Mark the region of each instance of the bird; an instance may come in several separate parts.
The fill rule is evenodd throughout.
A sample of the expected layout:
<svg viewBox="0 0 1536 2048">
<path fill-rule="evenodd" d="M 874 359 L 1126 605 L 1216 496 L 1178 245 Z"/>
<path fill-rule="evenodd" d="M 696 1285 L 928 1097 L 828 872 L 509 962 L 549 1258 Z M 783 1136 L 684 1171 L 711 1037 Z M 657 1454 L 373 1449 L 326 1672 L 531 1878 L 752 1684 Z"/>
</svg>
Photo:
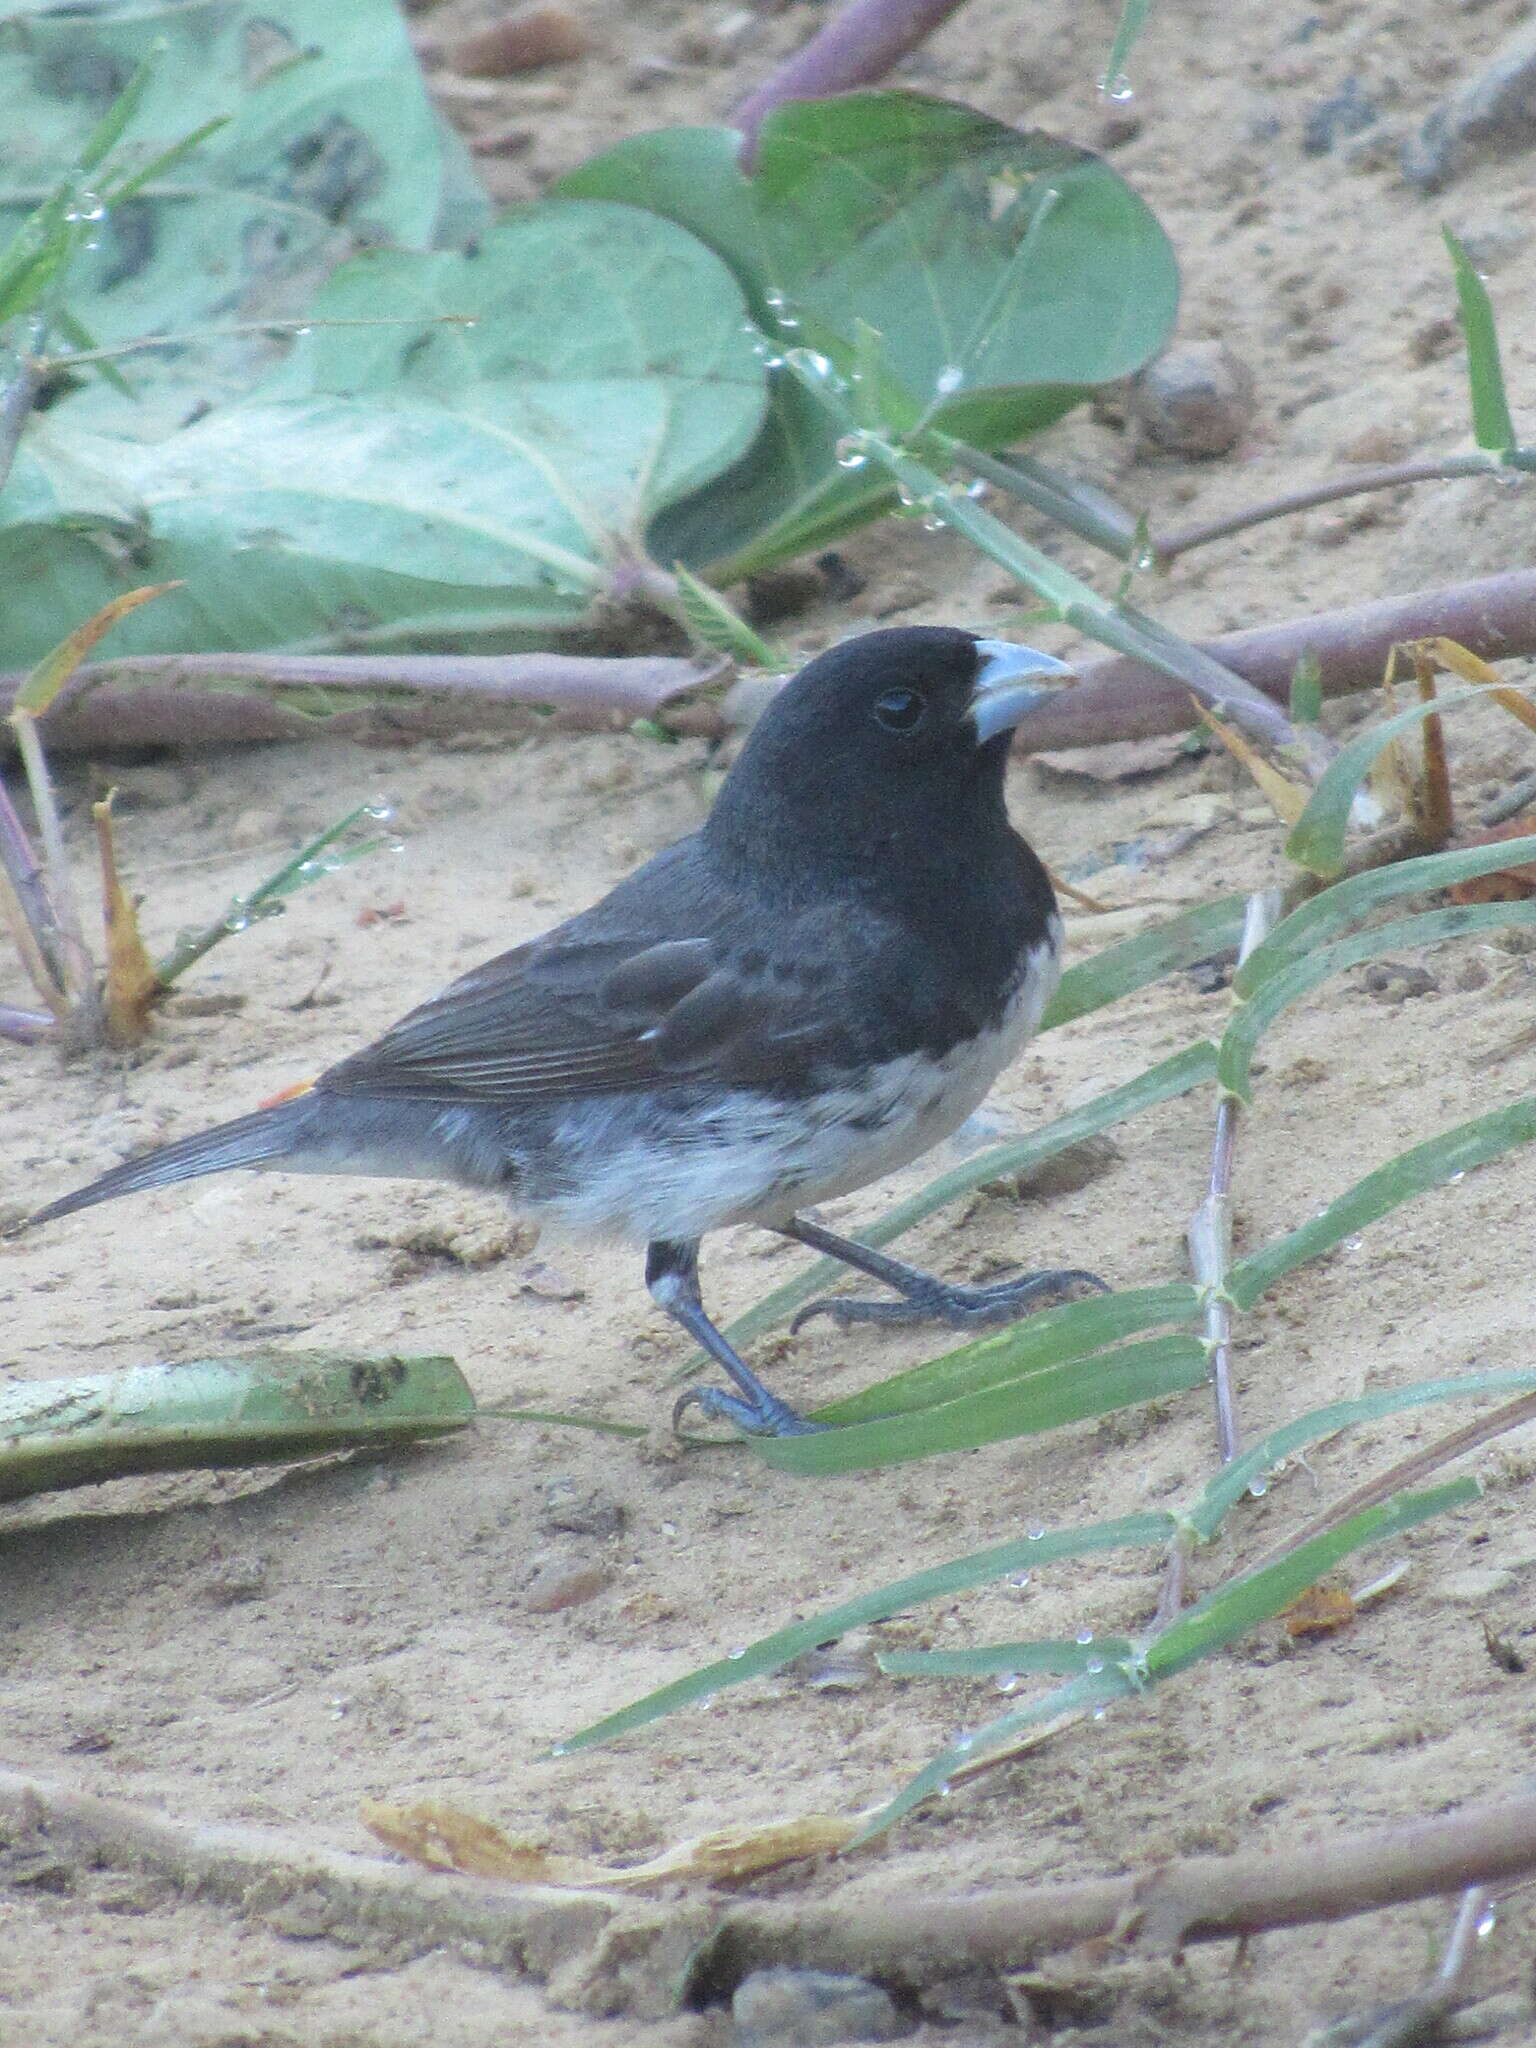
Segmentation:
<svg viewBox="0 0 1536 2048">
<path fill-rule="evenodd" d="M 33 1226 L 118 1197 L 233 1168 L 435 1179 L 504 1196 L 518 1212 L 559 1229 L 643 1246 L 649 1295 L 722 1368 L 730 1387 L 694 1386 L 677 1402 L 749 1435 L 795 1435 L 818 1428 L 759 1378 L 705 1311 L 699 1275 L 700 1239 L 726 1225 L 757 1224 L 834 1258 L 890 1289 L 893 1300 L 826 1299 L 801 1311 L 846 1325 L 927 1320 L 974 1331 L 1103 1283 L 1086 1271 L 1051 1270 L 975 1287 L 952 1284 L 830 1231 L 805 1210 L 862 1187 L 919 1157 L 967 1118 L 1038 1024 L 1060 974 L 1061 924 L 1047 870 L 1007 817 L 1004 777 L 1013 730 L 1074 673 L 1051 655 L 955 627 L 907 626 L 863 632 L 822 651 L 782 687 L 747 737 L 702 827 L 648 859 L 590 908 L 466 973 L 312 1082 L 252 1112 L 131 1159 L 35 1212 Z"/>
</svg>

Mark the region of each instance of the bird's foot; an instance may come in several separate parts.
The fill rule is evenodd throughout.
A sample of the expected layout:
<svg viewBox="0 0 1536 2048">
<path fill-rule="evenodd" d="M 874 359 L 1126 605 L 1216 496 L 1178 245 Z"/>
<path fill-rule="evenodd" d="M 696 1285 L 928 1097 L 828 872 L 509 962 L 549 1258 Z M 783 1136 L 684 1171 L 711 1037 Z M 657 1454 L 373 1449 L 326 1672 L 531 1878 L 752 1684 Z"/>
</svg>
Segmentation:
<svg viewBox="0 0 1536 2048">
<path fill-rule="evenodd" d="M 692 1405 L 698 1407 L 708 1419 L 729 1422 L 746 1436 L 797 1436 L 821 1432 L 827 1426 L 804 1419 L 787 1403 L 760 1387 L 760 1400 L 749 1400 L 743 1395 L 712 1387 L 693 1387 L 684 1392 L 673 1406 L 672 1425 L 676 1433 L 683 1412 Z"/>
<path fill-rule="evenodd" d="M 816 1300 L 800 1310 L 790 1326 L 793 1333 L 816 1315 L 829 1315 L 841 1329 L 860 1323 L 895 1325 L 934 1323 L 966 1332 L 1007 1324 L 1046 1306 L 1077 1298 L 1084 1293 L 1110 1291 L 1102 1279 L 1086 1270 L 1066 1269 L 1035 1272 L 985 1286 L 964 1286 L 917 1274 L 895 1302 L 829 1297 Z"/>
</svg>

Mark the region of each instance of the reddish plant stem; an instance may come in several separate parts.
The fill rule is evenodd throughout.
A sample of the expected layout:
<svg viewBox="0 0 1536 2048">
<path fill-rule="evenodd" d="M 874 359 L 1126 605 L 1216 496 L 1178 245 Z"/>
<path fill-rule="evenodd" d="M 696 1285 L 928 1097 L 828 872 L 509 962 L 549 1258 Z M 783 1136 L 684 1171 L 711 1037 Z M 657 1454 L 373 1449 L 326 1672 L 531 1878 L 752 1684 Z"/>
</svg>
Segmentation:
<svg viewBox="0 0 1536 2048">
<path fill-rule="evenodd" d="M 1389 648 L 1395 643 L 1439 634 L 1453 639 L 1487 661 L 1536 653 L 1536 570 L 1519 570 L 1470 582 L 1376 600 L 1366 604 L 1221 636 L 1198 644 L 1277 702 L 1286 704 L 1296 663 L 1308 653 L 1318 661 L 1324 696 L 1340 696 L 1378 684 Z M 1166 734 L 1187 729 L 1195 722 L 1187 687 L 1129 656 L 1083 663 L 1079 685 L 1056 695 L 1026 720 L 1015 743 L 1020 751 L 1033 752 Z"/>
<path fill-rule="evenodd" d="M 750 169 L 762 120 L 776 107 L 788 101 L 824 98 L 877 82 L 962 4 L 964 0 L 849 0 L 809 41 L 738 105 L 731 118 L 744 137 L 742 168 Z"/>
<path fill-rule="evenodd" d="M 38 725 L 51 753 L 154 745 L 210 746 L 382 729 L 410 732 L 469 722 L 487 707 L 549 705 L 562 723 L 602 727 L 657 715 L 673 697 L 728 678 L 726 666 L 670 657 L 599 658 L 540 653 L 515 656 L 390 656 L 292 655 L 257 653 L 141 656 L 83 664 Z M 356 708 L 328 712 L 317 700 L 326 694 L 374 699 Z M 6 710 L 23 675 L 0 674 L 0 715 Z M 703 728 L 723 730 L 717 714 L 711 713 Z M 243 680 L 254 685 L 250 695 L 228 687 Z M 272 693 L 292 693 L 298 705 Z"/>
</svg>

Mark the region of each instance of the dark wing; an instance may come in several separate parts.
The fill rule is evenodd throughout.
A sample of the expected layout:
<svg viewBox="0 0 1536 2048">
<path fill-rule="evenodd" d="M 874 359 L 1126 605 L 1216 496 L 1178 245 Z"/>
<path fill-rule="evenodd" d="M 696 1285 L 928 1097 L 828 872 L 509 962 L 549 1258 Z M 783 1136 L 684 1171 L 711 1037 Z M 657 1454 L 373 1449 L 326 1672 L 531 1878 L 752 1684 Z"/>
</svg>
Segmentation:
<svg viewBox="0 0 1536 2048">
<path fill-rule="evenodd" d="M 694 840 L 686 840 L 649 863 L 592 909 L 539 938 L 474 969 L 392 1027 L 381 1039 L 323 1074 L 319 1085 L 337 1092 L 434 1100 L 514 1102 L 639 1089 L 706 1073 L 728 1085 L 751 1085 L 772 1078 L 794 1085 L 795 1071 L 840 1052 L 836 1005 L 826 1006 L 827 983 L 838 980 L 836 923 L 816 916 L 814 933 L 793 917 L 766 931 L 764 912 L 712 878 Z"/>
</svg>

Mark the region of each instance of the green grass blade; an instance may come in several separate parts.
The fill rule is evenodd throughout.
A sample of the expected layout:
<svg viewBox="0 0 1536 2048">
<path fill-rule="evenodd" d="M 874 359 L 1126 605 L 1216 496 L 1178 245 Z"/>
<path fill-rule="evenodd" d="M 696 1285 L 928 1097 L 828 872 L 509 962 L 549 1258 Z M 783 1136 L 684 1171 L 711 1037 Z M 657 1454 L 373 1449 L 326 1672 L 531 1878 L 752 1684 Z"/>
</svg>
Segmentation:
<svg viewBox="0 0 1536 2048">
<path fill-rule="evenodd" d="M 1146 1649 L 1142 1668 L 1148 1679 L 1165 1678 L 1212 1654 L 1279 1612 L 1353 1551 L 1404 1532 L 1430 1517 L 1478 1498 L 1482 1490 L 1476 1478 L 1465 1476 L 1421 1492 L 1399 1494 L 1356 1515 L 1278 1558 L 1272 1564 L 1228 1582 L 1181 1614 Z"/>
<path fill-rule="evenodd" d="M 1029 1136 L 983 1152 L 937 1179 L 859 1231 L 860 1242 L 877 1247 L 887 1244 L 939 1209 L 993 1179 L 1031 1171 L 1061 1151 L 1148 1108 L 1185 1093 L 1214 1077 L 1217 1051 L 1213 1042 L 1203 1039 Z M 753 1341 L 806 1303 L 848 1277 L 846 1267 L 825 1257 L 768 1295 L 728 1327 L 727 1336 L 739 1348 Z M 693 1360 L 680 1377 L 698 1370 L 701 1360 Z"/>
<path fill-rule="evenodd" d="M 1186 912 L 1107 948 L 1067 970 L 1043 1016 L 1041 1032 L 1075 1020 L 1173 972 L 1238 944 L 1243 925 L 1245 896 L 1235 893 Z"/>
<path fill-rule="evenodd" d="M 232 116 L 218 116 L 208 120 L 128 174 L 112 182 L 107 193 L 109 203 L 115 206 L 134 196 L 145 187 L 162 179 L 213 134 L 230 124 Z"/>
<path fill-rule="evenodd" d="M 1528 1097 L 1452 1128 L 1404 1152 L 1362 1178 L 1307 1223 L 1239 1262 L 1228 1276 L 1226 1291 L 1239 1309 L 1248 1309 L 1284 1274 L 1327 1251 L 1411 1199 L 1536 1137 L 1536 1097 Z"/>
<path fill-rule="evenodd" d="M 1485 694 L 1474 686 L 1459 690 L 1447 690 L 1428 702 L 1417 703 L 1359 734 L 1329 763 L 1286 841 L 1285 853 L 1296 864 L 1325 878 L 1337 873 L 1342 865 L 1345 839 L 1357 795 L 1376 760 L 1391 739 L 1416 727 L 1423 719 L 1475 700 Z"/>
<path fill-rule="evenodd" d="M 680 562 L 674 562 L 672 571 L 677 590 L 679 607 L 691 632 L 702 645 L 746 665 L 771 670 L 782 665 L 774 652 L 718 591 L 705 584 Z"/>
<path fill-rule="evenodd" d="M 1079 1713 L 1104 1706 L 1139 1689 L 1124 1665 L 1110 1665 L 1101 1673 L 1081 1676 L 975 1730 L 964 1733 L 917 1773 L 848 1845 L 850 1850 L 879 1835 L 931 1796 L 945 1792 L 954 1773 L 1017 1741 L 1029 1728 L 1046 1723 L 1064 1714 Z"/>
<path fill-rule="evenodd" d="M 1102 90 L 1113 99 L 1124 100 L 1132 96 L 1126 71 L 1131 51 L 1143 32 L 1150 10 L 1151 0 L 1124 0 L 1123 6 L 1101 83 Z"/>
<path fill-rule="evenodd" d="M 1021 1378 L 935 1406 L 878 1420 L 831 1428 L 820 1434 L 748 1438 L 748 1447 L 767 1465 L 804 1476 L 824 1476 L 877 1468 L 1038 1433 L 1201 1385 L 1207 1374 L 1206 1349 L 1199 1338 L 1172 1334 L 1034 1372 Z"/>
<path fill-rule="evenodd" d="M 1320 719 L 1323 699 L 1321 669 L 1316 655 L 1309 650 L 1296 661 L 1290 682 L 1289 711 L 1293 725 L 1317 725 Z"/>
<path fill-rule="evenodd" d="M 1372 1421 L 1424 1405 L 1488 1395 L 1514 1395 L 1536 1388 L 1536 1369 L 1460 1375 L 1388 1389 L 1316 1409 L 1279 1427 L 1216 1474 L 1204 1489 L 1186 1518 L 1203 1541 L 1212 1538 L 1237 1502 L 1290 1455 L 1353 1424 Z"/>
<path fill-rule="evenodd" d="M 1016 1741 L 1027 1729 L 1066 1713 L 1094 1708 L 1134 1693 L 1210 1655 L 1277 1612 L 1342 1557 L 1370 1543 L 1382 1540 L 1478 1496 L 1477 1481 L 1465 1478 L 1419 1494 L 1404 1494 L 1364 1512 L 1265 1568 L 1221 1588 L 1179 1618 L 1138 1656 L 1077 1679 L 957 1739 L 903 1787 L 848 1846 L 854 1847 L 874 1837 L 946 1785 L 955 1772 Z"/>
<path fill-rule="evenodd" d="M 1129 1639 L 1115 1637 L 1089 1642 L 1037 1639 L 942 1651 L 885 1652 L 877 1657 L 878 1668 L 887 1676 L 945 1678 L 1003 1674 L 1094 1675 L 1108 1665 L 1127 1661 L 1136 1653 Z"/>
<path fill-rule="evenodd" d="M 95 355 L 100 347 L 89 330 L 66 308 L 59 308 L 54 315 L 54 323 L 73 349 Z M 134 389 L 110 357 L 102 356 L 84 367 L 99 375 L 121 396 L 131 401 L 136 399 Z M 69 368 L 67 358 L 61 367 Z"/>
<path fill-rule="evenodd" d="M 1250 1063 L 1264 1033 L 1285 1009 L 1338 972 L 1399 948 L 1419 948 L 1482 931 L 1536 923 L 1536 901 L 1452 906 L 1388 922 L 1311 952 L 1263 980 L 1252 996 L 1238 1007 L 1221 1042 L 1218 1055 L 1218 1079 L 1223 1089 L 1247 1102 L 1250 1098 Z"/>
<path fill-rule="evenodd" d="M 242 1356 L 138 1367 L 116 1373 L 11 1385 L 0 1391 L 0 1501 L 137 1474 L 294 1461 L 350 1448 L 407 1441 L 463 1428 L 474 1418 L 474 1396 L 451 1357 L 360 1357 L 327 1352 L 257 1351 Z"/>
<path fill-rule="evenodd" d="M 1347 878 L 1301 904 L 1284 919 L 1237 970 L 1233 985 L 1239 998 L 1250 998 L 1268 977 L 1312 952 L 1324 939 L 1399 896 L 1442 890 L 1457 882 L 1536 859 L 1536 834 L 1494 844 L 1416 857 Z"/>
<path fill-rule="evenodd" d="M 815 1419 L 839 1426 L 919 1411 L 1076 1359 L 1085 1358 L 1143 1330 L 1166 1324 L 1191 1322 L 1200 1312 L 1200 1292 L 1187 1282 L 1094 1297 L 1039 1312 L 1014 1325 L 987 1334 L 923 1364 L 884 1379 L 846 1399 L 818 1408 Z"/>
<path fill-rule="evenodd" d="M 81 170 L 87 173 L 98 169 L 126 131 L 138 111 L 155 71 L 167 47 L 165 39 L 158 39 L 87 137 L 79 152 L 78 162 Z"/>
<path fill-rule="evenodd" d="M 664 1686 L 556 1745 L 553 1753 L 562 1754 L 606 1742 L 732 1685 L 773 1672 L 798 1656 L 857 1627 L 884 1620 L 906 1609 L 1059 1560 L 1120 1548 L 1157 1546 L 1171 1541 L 1177 1527 L 1170 1514 L 1151 1512 L 1054 1532 L 1044 1530 L 900 1579 L 794 1624 Z"/>
<path fill-rule="evenodd" d="M 1516 446 L 1516 436 L 1508 402 L 1492 303 L 1483 280 L 1458 238 L 1446 227 L 1441 229 L 1453 265 L 1461 322 L 1468 350 L 1468 370 L 1474 437 L 1480 448 L 1501 453 Z"/>
</svg>

